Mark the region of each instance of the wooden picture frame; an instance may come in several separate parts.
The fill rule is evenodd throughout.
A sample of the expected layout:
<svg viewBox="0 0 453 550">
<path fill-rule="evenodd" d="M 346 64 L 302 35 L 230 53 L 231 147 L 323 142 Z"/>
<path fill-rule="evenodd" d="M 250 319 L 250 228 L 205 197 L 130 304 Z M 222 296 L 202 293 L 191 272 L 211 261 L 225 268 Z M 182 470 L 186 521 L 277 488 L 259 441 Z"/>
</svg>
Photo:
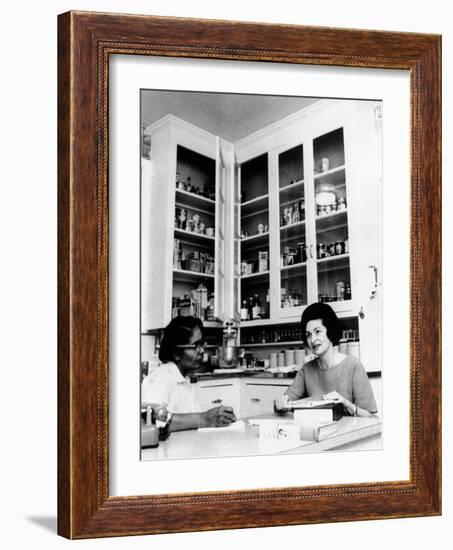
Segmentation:
<svg viewBox="0 0 453 550">
<path fill-rule="evenodd" d="M 441 513 L 441 111 L 441 38 L 434 35 L 354 30 L 143 16 L 71 12 L 59 15 L 58 202 L 59 307 L 58 312 L 58 533 L 69 538 L 80 538 L 221 529 L 436 515 Z M 109 257 L 108 118 L 109 58 L 111 54 L 221 59 L 409 70 L 410 74 L 411 118 L 410 337 L 410 480 L 294 488 L 124 497 L 109 497 L 109 337 Z"/>
</svg>

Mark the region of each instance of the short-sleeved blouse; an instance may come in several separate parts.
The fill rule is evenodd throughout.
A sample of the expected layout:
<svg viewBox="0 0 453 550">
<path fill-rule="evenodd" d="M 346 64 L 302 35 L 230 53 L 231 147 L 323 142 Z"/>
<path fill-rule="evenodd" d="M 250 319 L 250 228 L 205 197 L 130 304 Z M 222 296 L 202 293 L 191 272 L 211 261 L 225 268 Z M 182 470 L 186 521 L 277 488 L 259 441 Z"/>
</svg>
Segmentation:
<svg viewBox="0 0 453 550">
<path fill-rule="evenodd" d="M 308 362 L 301 368 L 292 384 L 285 393 L 292 400 L 308 397 L 320 398 L 324 394 L 335 391 L 359 407 L 373 413 L 377 413 L 377 408 L 371 385 L 366 372 L 362 364 L 356 357 L 349 355 L 336 365 L 328 368 L 322 367 L 317 359 Z"/>
</svg>

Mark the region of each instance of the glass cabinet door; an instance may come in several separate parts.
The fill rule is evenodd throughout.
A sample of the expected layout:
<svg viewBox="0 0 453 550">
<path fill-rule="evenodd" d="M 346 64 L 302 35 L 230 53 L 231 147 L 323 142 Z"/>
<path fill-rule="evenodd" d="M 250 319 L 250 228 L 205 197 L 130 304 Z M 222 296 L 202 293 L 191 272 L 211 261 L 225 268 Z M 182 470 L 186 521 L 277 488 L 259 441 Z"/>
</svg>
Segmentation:
<svg viewBox="0 0 453 550">
<path fill-rule="evenodd" d="M 303 145 L 299 145 L 278 154 L 279 242 L 280 307 L 280 315 L 289 316 L 297 314 L 294 308 L 304 306 L 308 303 L 307 280 L 307 245 L 306 222 L 306 200 L 303 157 Z"/>
<path fill-rule="evenodd" d="M 348 206 L 343 127 L 313 139 L 313 144 L 315 219 L 315 249 L 318 301 L 325 302 L 343 302 L 351 299 L 351 278 L 349 248 Z"/>
<path fill-rule="evenodd" d="M 241 280 L 240 315 L 242 322 L 259 320 L 269 318 L 270 273 L 269 268 L 269 193 L 268 170 L 268 157 L 266 153 L 241 164 L 240 171 L 240 187 L 241 209 L 240 214 L 241 230 L 240 234 L 241 240 L 240 262 Z"/>
</svg>

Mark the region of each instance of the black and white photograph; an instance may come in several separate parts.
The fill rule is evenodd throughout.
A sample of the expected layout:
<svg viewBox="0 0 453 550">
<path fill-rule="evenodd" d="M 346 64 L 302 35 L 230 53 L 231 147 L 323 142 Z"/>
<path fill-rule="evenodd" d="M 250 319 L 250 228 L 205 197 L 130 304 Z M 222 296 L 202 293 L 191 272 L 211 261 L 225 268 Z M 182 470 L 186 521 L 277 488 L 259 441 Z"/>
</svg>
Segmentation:
<svg viewBox="0 0 453 550">
<path fill-rule="evenodd" d="M 380 451 L 384 416 L 382 405 L 382 254 L 382 151 L 383 101 L 370 98 L 345 99 L 142 89 L 140 93 L 141 231 L 140 424 L 142 461 L 345 451 Z"/>
</svg>

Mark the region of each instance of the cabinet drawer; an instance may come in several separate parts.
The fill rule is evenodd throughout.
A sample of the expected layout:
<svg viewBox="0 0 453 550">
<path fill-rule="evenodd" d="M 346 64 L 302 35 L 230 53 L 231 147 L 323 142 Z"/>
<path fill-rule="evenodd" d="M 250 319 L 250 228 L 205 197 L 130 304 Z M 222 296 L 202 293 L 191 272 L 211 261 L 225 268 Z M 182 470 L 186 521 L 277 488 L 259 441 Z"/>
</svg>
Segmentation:
<svg viewBox="0 0 453 550">
<path fill-rule="evenodd" d="M 238 407 L 238 389 L 235 384 L 229 383 L 224 384 L 210 385 L 200 385 L 199 390 L 199 399 L 202 411 L 210 409 L 217 406 L 224 405 L 233 407 L 236 411 Z"/>
<path fill-rule="evenodd" d="M 244 397 L 242 411 L 243 409 L 243 416 L 248 417 L 263 414 L 267 414 L 273 412 L 273 404 L 274 400 L 284 393 L 287 386 L 277 385 L 264 385 L 260 384 L 246 383 L 245 386 Z"/>
</svg>

